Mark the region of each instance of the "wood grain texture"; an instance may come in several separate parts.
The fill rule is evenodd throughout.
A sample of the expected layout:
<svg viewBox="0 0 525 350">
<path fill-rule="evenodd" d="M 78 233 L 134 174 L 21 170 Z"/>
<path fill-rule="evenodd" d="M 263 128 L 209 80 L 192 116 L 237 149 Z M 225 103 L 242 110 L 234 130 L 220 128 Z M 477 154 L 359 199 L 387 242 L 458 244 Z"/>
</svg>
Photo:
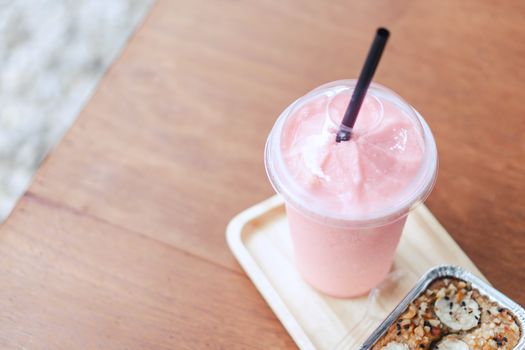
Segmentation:
<svg viewBox="0 0 525 350">
<path fill-rule="evenodd" d="M 278 114 L 294 99 L 324 82 L 357 76 L 376 26 L 387 25 L 393 34 L 375 79 L 406 98 L 427 119 L 437 139 L 441 163 L 437 187 L 426 204 L 496 288 L 525 305 L 525 185 L 525 71 L 523 67 L 525 3 L 518 1 L 417 1 L 413 0 L 329 1 L 291 1 L 233 0 L 201 1 L 158 0 L 144 24 L 106 76 L 70 132 L 42 166 L 28 192 L 0 231 L 0 343 L 4 349 L 139 349 L 150 348 L 203 349 L 251 349 L 294 348 L 294 344 L 243 273 L 225 244 L 224 229 L 232 215 L 272 194 L 264 172 L 262 155 L 265 139 Z"/>
</svg>

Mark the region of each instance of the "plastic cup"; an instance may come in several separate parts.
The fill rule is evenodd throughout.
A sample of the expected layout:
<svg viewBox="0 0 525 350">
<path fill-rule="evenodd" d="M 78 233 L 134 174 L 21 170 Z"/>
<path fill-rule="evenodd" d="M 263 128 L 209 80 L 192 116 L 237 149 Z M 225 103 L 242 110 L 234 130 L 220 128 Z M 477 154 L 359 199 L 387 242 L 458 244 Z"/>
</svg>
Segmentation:
<svg viewBox="0 0 525 350">
<path fill-rule="evenodd" d="M 279 117 L 269 135 L 265 151 L 265 166 L 270 181 L 275 190 L 284 197 L 294 251 L 296 265 L 305 280 L 312 286 L 322 292 L 335 297 L 350 297 L 364 294 L 377 285 L 384 279 L 390 270 L 406 219 L 409 212 L 428 197 L 434 185 L 437 176 L 438 158 L 434 138 L 428 125 L 417 111 L 394 92 L 378 84 L 371 84 L 367 94 L 382 99 L 386 99 L 404 112 L 421 135 L 424 145 L 423 157 L 418 172 L 401 193 L 395 203 L 385 208 L 358 215 L 351 213 L 335 213 L 318 204 L 313 195 L 298 185 L 287 169 L 281 150 L 282 131 L 288 117 L 293 114 L 294 110 L 323 95 L 334 95 L 344 90 L 352 91 L 356 84 L 356 80 L 342 80 L 320 86 L 291 104 Z"/>
</svg>

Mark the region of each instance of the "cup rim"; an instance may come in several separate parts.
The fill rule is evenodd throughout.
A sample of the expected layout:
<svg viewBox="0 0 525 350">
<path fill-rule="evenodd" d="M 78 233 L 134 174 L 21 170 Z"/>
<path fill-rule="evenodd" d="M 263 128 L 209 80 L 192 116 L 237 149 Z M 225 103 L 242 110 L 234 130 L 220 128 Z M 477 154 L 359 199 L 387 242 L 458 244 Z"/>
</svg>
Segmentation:
<svg viewBox="0 0 525 350">
<path fill-rule="evenodd" d="M 295 183 L 284 162 L 280 149 L 280 138 L 283 127 L 287 119 L 300 102 L 329 89 L 334 89 L 340 86 L 351 87 L 355 86 L 356 80 L 340 80 L 322 85 L 296 100 L 283 111 L 275 123 L 266 142 L 264 155 L 266 173 L 275 191 L 283 196 L 286 202 L 318 222 L 331 226 L 358 227 L 366 228 L 384 225 L 397 220 L 408 213 L 428 197 L 435 184 L 437 178 L 438 164 L 437 149 L 433 135 L 428 125 L 421 115 L 409 104 L 393 91 L 377 83 L 372 83 L 369 89 L 370 92 L 378 91 L 389 94 L 410 109 L 420 129 L 424 144 L 424 156 L 418 172 L 406 187 L 416 184 L 410 195 L 395 205 L 363 215 L 340 215 L 327 211 L 321 211 L 313 208 L 298 194 L 306 192 Z"/>
</svg>

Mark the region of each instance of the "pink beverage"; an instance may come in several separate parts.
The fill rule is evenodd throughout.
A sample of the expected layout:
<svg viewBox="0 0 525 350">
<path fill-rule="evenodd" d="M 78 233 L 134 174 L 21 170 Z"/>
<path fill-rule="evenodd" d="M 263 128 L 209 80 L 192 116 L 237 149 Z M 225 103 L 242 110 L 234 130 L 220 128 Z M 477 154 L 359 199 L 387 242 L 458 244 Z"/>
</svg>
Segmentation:
<svg viewBox="0 0 525 350">
<path fill-rule="evenodd" d="M 306 281 L 319 290 L 332 296 L 347 297 L 364 294 L 382 281 L 390 270 L 398 243 L 409 211 L 427 198 L 433 187 L 437 173 L 437 151 L 432 133 L 423 118 L 407 103 L 392 91 L 378 84 L 371 84 L 360 111 L 350 141 L 338 143 L 334 139 L 356 83 L 354 80 L 343 80 L 321 86 L 296 101 L 283 112 L 275 124 L 269 136 L 265 152 L 265 164 L 269 178 L 276 191 L 284 197 L 297 266 Z"/>
</svg>

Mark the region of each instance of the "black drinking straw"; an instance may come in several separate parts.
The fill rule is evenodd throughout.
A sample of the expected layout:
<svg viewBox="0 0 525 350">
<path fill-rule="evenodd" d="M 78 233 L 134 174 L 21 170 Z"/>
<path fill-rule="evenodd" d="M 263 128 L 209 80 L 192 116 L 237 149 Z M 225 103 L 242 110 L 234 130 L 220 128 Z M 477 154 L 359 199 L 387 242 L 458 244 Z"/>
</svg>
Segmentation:
<svg viewBox="0 0 525 350">
<path fill-rule="evenodd" d="M 377 32 L 358 80 L 354 91 L 336 136 L 336 142 L 347 141 L 351 138 L 351 134 L 363 101 L 379 62 L 390 33 L 386 28 L 379 28 Z"/>
</svg>

